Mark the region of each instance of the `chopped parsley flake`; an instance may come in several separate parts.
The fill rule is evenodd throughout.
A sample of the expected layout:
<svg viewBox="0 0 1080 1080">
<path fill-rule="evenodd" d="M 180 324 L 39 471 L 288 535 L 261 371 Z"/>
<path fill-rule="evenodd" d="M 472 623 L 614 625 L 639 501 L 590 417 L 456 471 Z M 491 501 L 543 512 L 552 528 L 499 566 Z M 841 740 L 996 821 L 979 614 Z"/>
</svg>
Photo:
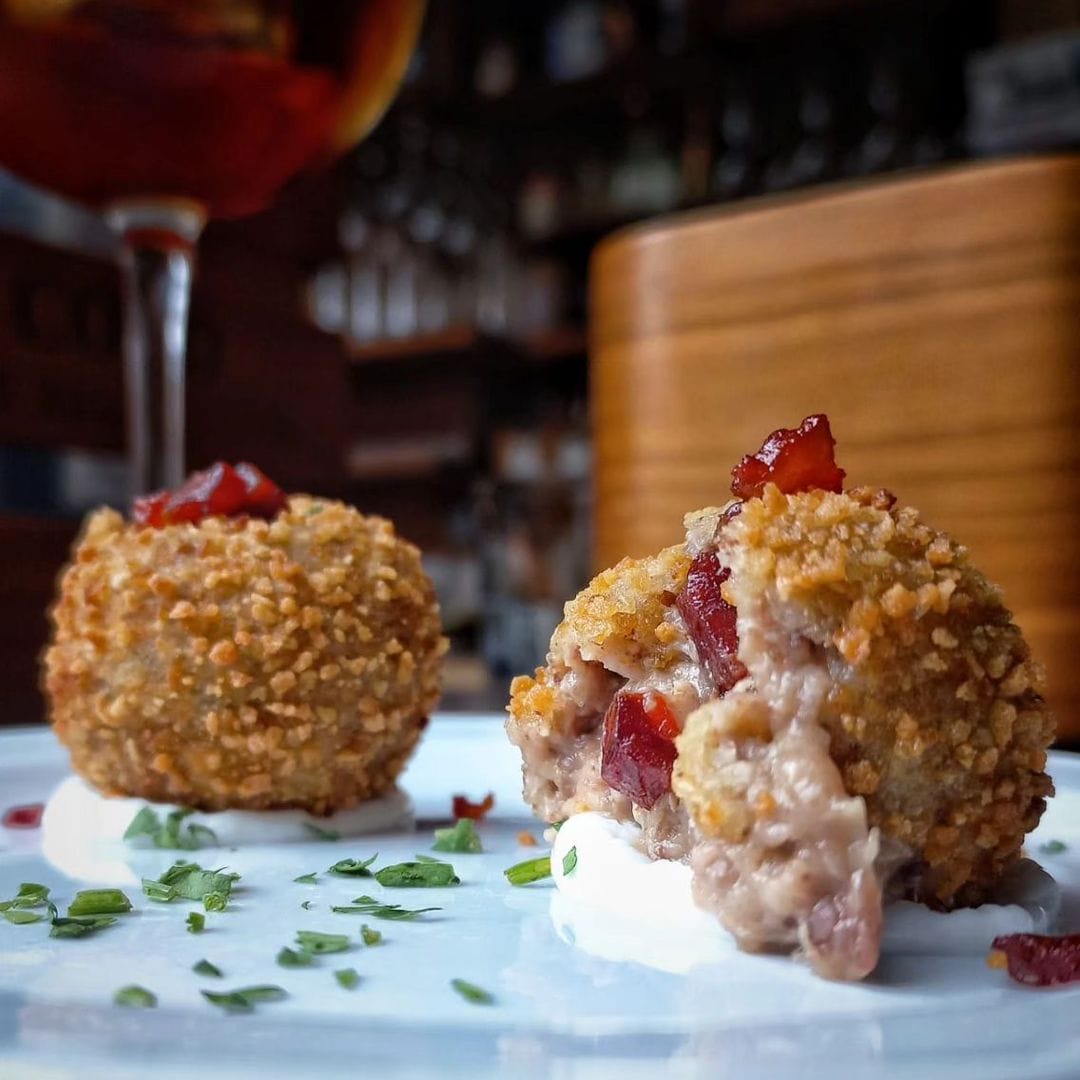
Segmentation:
<svg viewBox="0 0 1080 1080">
<path fill-rule="evenodd" d="M 21 925 L 39 922 L 43 920 L 45 916 L 36 912 L 23 909 L 12 908 L 0 912 L 5 920 L 14 925 Z"/>
<path fill-rule="evenodd" d="M 1062 853 L 1068 849 L 1068 845 L 1059 839 L 1054 839 L 1040 845 L 1039 852 L 1043 854 L 1053 855 Z"/>
<path fill-rule="evenodd" d="M 432 860 L 428 857 L 423 861 L 404 862 L 385 867 L 375 872 L 374 877 L 384 887 L 442 887 L 458 885 L 460 881 L 453 868 L 449 863 Z"/>
<path fill-rule="evenodd" d="M 365 946 L 376 946 L 383 943 L 383 934 L 379 931 L 372 928 L 365 924 L 362 925 L 360 933 Z"/>
<path fill-rule="evenodd" d="M 222 972 L 217 966 L 205 959 L 202 959 L 195 964 L 192 969 L 195 973 L 200 975 L 219 978 L 223 976 Z"/>
<path fill-rule="evenodd" d="M 562 863 L 563 874 L 568 875 L 572 873 L 576 867 L 578 862 L 578 855 L 576 850 L 576 846 L 572 846 L 563 858 Z"/>
<path fill-rule="evenodd" d="M 37 883 L 25 882 L 20 885 L 17 895 L 13 899 L 0 902 L 0 911 L 8 921 L 14 924 L 23 924 L 41 921 L 45 916 L 39 915 L 31 917 L 27 909 L 46 907 L 50 909 L 51 914 L 55 914 L 55 907 L 49 899 L 50 888 Z"/>
<path fill-rule="evenodd" d="M 117 922 L 116 917 L 111 915 L 90 915 L 92 916 L 69 917 L 64 918 L 58 917 L 53 918 L 50 932 L 50 936 L 56 938 L 76 938 L 85 936 L 112 925 Z"/>
<path fill-rule="evenodd" d="M 142 888 L 143 892 L 149 899 L 160 902 L 168 902 L 175 898 L 176 893 L 172 886 L 163 883 L 157 880 L 145 879 L 142 879 Z"/>
<path fill-rule="evenodd" d="M 453 827 L 436 829 L 434 833 L 435 841 L 431 850 L 443 852 L 458 853 L 483 853 L 482 843 L 473 818 L 462 818 L 457 820 Z"/>
<path fill-rule="evenodd" d="M 373 876 L 370 868 L 378 857 L 377 853 L 368 859 L 362 861 L 350 858 L 340 860 L 328 869 L 329 873 L 342 876 L 355 876 L 368 877 Z"/>
<path fill-rule="evenodd" d="M 329 842 L 335 842 L 340 840 L 340 834 L 334 830 L 324 829 L 310 822 L 304 822 L 304 827 L 318 839 Z"/>
<path fill-rule="evenodd" d="M 203 901 L 207 910 L 218 911 L 225 910 L 234 884 L 241 875 L 223 870 L 205 870 L 197 864 L 179 861 L 165 871 L 157 880 L 143 879 L 142 886 L 144 894 L 154 901 L 167 902 L 177 898 L 194 901 Z M 215 893 L 216 898 L 207 901 Z"/>
<path fill-rule="evenodd" d="M 130 912 L 132 906 L 130 901 L 122 891 L 117 889 L 97 889 L 78 891 L 68 908 L 68 916 L 119 914 Z"/>
<path fill-rule="evenodd" d="M 276 958 L 276 962 L 283 967 L 303 967 L 310 966 L 314 960 L 314 953 L 302 949 L 298 951 L 288 947 L 282 947 Z"/>
<path fill-rule="evenodd" d="M 338 934 L 331 934 L 303 930 L 297 932 L 296 937 L 297 943 L 302 950 L 312 954 L 333 953 L 346 951 L 350 946 L 350 941 L 348 935 Z"/>
<path fill-rule="evenodd" d="M 394 921 L 411 921 L 426 913 L 441 910 L 438 906 L 419 909 L 406 909 L 396 904 L 384 904 L 367 895 L 363 895 L 354 899 L 351 906 L 336 906 L 330 909 L 336 913 L 351 914 L 360 914 L 382 919 Z"/>
<path fill-rule="evenodd" d="M 360 977 L 356 970 L 352 968 L 334 970 L 334 976 L 339 985 L 346 989 L 350 990 L 354 989 L 359 983 Z"/>
<path fill-rule="evenodd" d="M 286 992 L 280 987 L 272 985 L 259 985 L 231 991 L 223 992 L 200 991 L 206 1000 L 228 1012 L 239 1013 L 247 1013 L 252 1011 L 257 1003 L 281 1000 L 287 996 Z"/>
<path fill-rule="evenodd" d="M 494 998 L 491 993 L 478 986 L 460 978 L 451 979 L 450 984 L 457 993 L 467 1001 L 473 1004 L 489 1005 L 494 1003 Z"/>
<path fill-rule="evenodd" d="M 188 932 L 193 933 L 201 933 L 205 928 L 205 916 L 202 912 L 193 911 L 188 914 L 186 921 Z"/>
<path fill-rule="evenodd" d="M 117 990 L 114 996 L 114 1003 L 121 1006 L 140 1008 L 154 1008 L 157 1004 L 157 998 L 153 993 L 140 986 L 132 984 Z"/>
<path fill-rule="evenodd" d="M 511 885 L 522 886 L 551 876 L 550 856 L 543 856 L 518 863 L 503 872 Z"/>
<path fill-rule="evenodd" d="M 305 910 L 309 910 L 313 907 L 313 902 L 309 900 L 304 900 L 300 906 Z"/>
<path fill-rule="evenodd" d="M 216 834 L 208 827 L 197 824 L 183 825 L 184 820 L 195 812 L 189 808 L 169 812 L 162 820 L 150 806 L 145 806 L 135 816 L 124 834 L 124 840 L 131 841 L 147 836 L 155 847 L 162 849 L 185 850 L 196 850 L 205 846 L 217 845 L 218 841 Z"/>
<path fill-rule="evenodd" d="M 315 872 L 311 872 L 297 877 L 292 880 L 296 883 L 307 884 L 316 884 L 317 880 L 317 876 Z"/>
</svg>

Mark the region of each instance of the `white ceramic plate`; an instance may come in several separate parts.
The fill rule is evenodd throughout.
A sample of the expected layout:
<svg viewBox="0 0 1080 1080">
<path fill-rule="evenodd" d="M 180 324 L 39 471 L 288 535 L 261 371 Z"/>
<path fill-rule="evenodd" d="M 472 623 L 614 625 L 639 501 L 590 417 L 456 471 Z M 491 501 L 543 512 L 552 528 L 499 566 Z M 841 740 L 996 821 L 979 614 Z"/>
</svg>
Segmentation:
<svg viewBox="0 0 1080 1080">
<path fill-rule="evenodd" d="M 270 1076 L 444 1076 L 667 1077 L 825 1077 L 998 1078 L 1080 1076 L 1080 987 L 1041 991 L 1019 988 L 979 957 L 888 957 L 872 979 L 860 985 L 828 984 L 785 958 L 730 955 L 675 975 L 654 958 L 664 936 L 631 924 L 603 935 L 602 951 L 566 941 L 565 920 L 552 918 L 550 883 L 511 889 L 501 871 L 542 850 L 518 846 L 519 830 L 542 836 L 519 797 L 519 764 L 497 717 L 438 716 L 402 782 L 417 806 L 417 832 L 330 843 L 314 841 L 200 853 L 204 865 L 227 864 L 243 877 L 229 912 L 207 915 L 207 932 L 194 936 L 184 929 L 190 905 L 154 903 L 128 889 L 137 910 L 93 938 L 53 941 L 44 924 L 14 926 L 0 920 L 0 1078 L 107 1077 L 111 1080 Z M 486 854 L 451 856 L 463 884 L 439 890 L 385 890 L 369 879 L 337 878 L 321 873 L 339 858 L 380 853 L 379 865 L 430 850 L 432 827 L 445 822 L 455 791 L 478 798 L 493 789 L 497 808 L 481 827 Z M 1051 764 L 1059 791 L 1029 849 L 1059 839 L 1068 850 L 1038 857 L 1065 887 L 1064 930 L 1080 930 L 1080 758 L 1056 753 Z M 0 733 L 0 807 L 42 800 L 67 773 L 65 756 L 48 731 Z M 0 831 L 0 898 L 12 896 L 21 881 L 44 881 L 65 902 L 80 885 L 43 859 L 36 831 Z M 412 924 L 365 920 L 385 934 L 385 945 L 366 949 L 359 941 L 360 919 L 329 911 L 365 891 L 411 908 L 438 904 L 443 911 Z M 322 957 L 311 969 L 282 969 L 274 958 L 300 928 L 352 934 L 357 944 L 349 954 Z M 251 1015 L 224 1015 L 201 999 L 201 988 L 227 989 L 270 982 L 288 989 L 288 1000 L 260 1005 Z M 154 1011 L 113 1006 L 113 991 L 132 982 L 148 987 L 160 1000 Z M 139 851 L 129 861 L 138 875 L 155 876 L 175 859 L 173 852 Z M 492 991 L 494 1005 L 469 1005 L 450 989 L 456 976 Z M 190 966 L 204 956 L 226 972 L 222 981 L 198 977 Z M 332 971 L 355 967 L 362 981 L 352 992 L 337 986 Z M 316 886 L 294 884 L 294 876 L 319 870 Z"/>
</svg>

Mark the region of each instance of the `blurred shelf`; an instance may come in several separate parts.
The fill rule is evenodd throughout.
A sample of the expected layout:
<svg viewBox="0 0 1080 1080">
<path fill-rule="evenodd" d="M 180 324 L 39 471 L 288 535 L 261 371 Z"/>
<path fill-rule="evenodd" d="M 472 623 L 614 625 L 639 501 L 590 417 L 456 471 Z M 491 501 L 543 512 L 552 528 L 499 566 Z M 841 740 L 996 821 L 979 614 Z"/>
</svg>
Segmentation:
<svg viewBox="0 0 1080 1080">
<path fill-rule="evenodd" d="M 435 332 L 418 334 L 400 338 L 390 338 L 360 345 L 349 346 L 349 354 L 353 363 L 365 364 L 421 357 L 459 354 L 477 349 L 483 337 L 473 326 L 456 326 Z"/>
<path fill-rule="evenodd" d="M 472 356 L 479 360 L 517 360 L 535 364 L 584 356 L 586 349 L 586 336 L 584 328 L 578 325 L 569 324 L 532 332 L 517 338 L 486 334 L 471 326 L 450 327 L 438 332 L 385 340 L 351 347 L 349 353 L 352 364 L 360 366 L 445 357 L 463 358 Z"/>
</svg>

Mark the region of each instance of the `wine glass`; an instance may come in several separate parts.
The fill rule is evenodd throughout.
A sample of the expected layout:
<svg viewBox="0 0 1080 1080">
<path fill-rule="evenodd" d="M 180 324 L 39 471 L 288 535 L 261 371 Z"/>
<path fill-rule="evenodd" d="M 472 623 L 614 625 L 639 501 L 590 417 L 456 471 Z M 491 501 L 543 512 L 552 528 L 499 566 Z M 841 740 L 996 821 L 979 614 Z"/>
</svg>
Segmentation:
<svg viewBox="0 0 1080 1080">
<path fill-rule="evenodd" d="M 284 183 L 305 168 L 324 164 L 356 143 L 381 117 L 403 76 L 422 21 L 423 0 L 0 0 L 0 164 L 23 178 L 99 209 L 121 239 L 125 305 L 124 349 L 129 453 L 135 492 L 177 486 L 184 476 L 184 383 L 187 318 L 197 241 L 207 218 L 242 216 L 265 207 Z"/>
</svg>

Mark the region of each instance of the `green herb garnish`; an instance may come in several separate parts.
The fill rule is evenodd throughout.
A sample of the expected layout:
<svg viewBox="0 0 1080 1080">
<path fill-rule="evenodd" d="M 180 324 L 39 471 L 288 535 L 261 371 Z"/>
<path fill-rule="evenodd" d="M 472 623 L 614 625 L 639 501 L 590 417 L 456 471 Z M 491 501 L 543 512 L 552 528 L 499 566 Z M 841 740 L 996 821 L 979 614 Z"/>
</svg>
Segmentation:
<svg viewBox="0 0 1080 1080">
<path fill-rule="evenodd" d="M 309 966 L 313 963 L 314 957 L 313 953 L 302 949 L 298 951 L 287 947 L 282 947 L 276 957 L 276 962 L 283 967 L 300 967 Z"/>
<path fill-rule="evenodd" d="M 223 974 L 220 969 L 206 959 L 202 959 L 195 964 L 192 969 L 195 973 L 204 976 L 221 978 Z"/>
<path fill-rule="evenodd" d="M 297 943 L 303 951 L 314 954 L 333 953 L 345 951 L 350 947 L 350 941 L 348 935 L 332 934 L 301 930 L 297 932 L 296 937 Z"/>
<path fill-rule="evenodd" d="M 23 881 L 20 885 L 17 895 L 11 903 L 12 906 L 25 908 L 41 906 L 47 902 L 50 894 L 50 887 L 37 883 Z"/>
<path fill-rule="evenodd" d="M 187 917 L 186 922 L 188 932 L 193 933 L 201 933 L 205 928 L 205 915 L 197 911 L 190 911 Z"/>
<path fill-rule="evenodd" d="M 156 880 L 143 879 L 142 885 L 143 891 L 150 899 L 163 902 L 180 899 L 206 902 L 208 896 L 215 893 L 220 899 L 211 900 L 210 904 L 217 904 L 221 906 L 207 906 L 207 910 L 225 910 L 234 883 L 239 880 L 241 875 L 223 870 L 204 870 L 198 864 L 180 861 L 171 866 Z"/>
<path fill-rule="evenodd" d="M 5 920 L 12 924 L 19 925 L 34 923 L 44 920 L 45 916 L 37 912 L 16 908 L 11 908 L 0 912 Z"/>
<path fill-rule="evenodd" d="M 375 946 L 383 943 L 383 937 L 382 933 L 364 924 L 361 928 L 361 938 L 366 946 Z"/>
<path fill-rule="evenodd" d="M 183 825 L 184 820 L 195 812 L 190 809 L 181 809 L 167 813 L 162 821 L 150 806 L 144 806 L 135 816 L 124 833 L 124 840 L 131 841 L 147 836 L 156 848 L 179 850 L 195 850 L 205 846 L 218 844 L 218 839 L 213 830 L 205 826 L 197 824 Z"/>
<path fill-rule="evenodd" d="M 222 912 L 226 910 L 228 902 L 227 894 L 215 891 L 211 891 L 206 893 L 203 898 L 204 909 L 208 912 Z"/>
<path fill-rule="evenodd" d="M 74 917 L 53 917 L 49 936 L 56 938 L 76 938 L 85 936 L 112 925 L 117 922 L 116 917 L 111 915 L 93 915 Z"/>
<path fill-rule="evenodd" d="M 429 861 L 425 860 L 393 864 L 375 872 L 374 877 L 384 887 L 442 887 L 458 885 L 460 881 L 451 864 L 435 860 Z"/>
<path fill-rule="evenodd" d="M 482 843 L 473 819 L 467 818 L 462 818 L 457 820 L 453 827 L 436 829 L 434 833 L 435 841 L 431 850 L 444 852 L 461 853 L 483 853 Z"/>
<path fill-rule="evenodd" d="M 1054 839 L 1040 845 L 1039 849 L 1039 853 L 1052 855 L 1061 853 L 1068 850 L 1068 845 L 1059 839 Z"/>
<path fill-rule="evenodd" d="M 563 875 L 569 875 L 576 868 L 578 861 L 576 846 L 572 846 L 563 858 L 562 863 Z"/>
<path fill-rule="evenodd" d="M 311 872 L 297 877 L 292 880 L 296 883 L 307 884 L 316 884 L 317 880 L 317 876 L 315 872 Z"/>
<path fill-rule="evenodd" d="M 351 968 L 334 970 L 334 976 L 339 985 L 346 989 L 352 990 L 359 984 L 360 978 L 355 969 Z"/>
<path fill-rule="evenodd" d="M 396 904 L 384 904 L 367 895 L 363 895 L 354 899 L 351 906 L 334 906 L 331 910 L 336 913 L 368 915 L 377 918 L 394 921 L 411 921 L 426 913 L 441 910 L 438 906 L 419 909 L 406 909 Z"/>
<path fill-rule="evenodd" d="M 378 857 L 378 853 L 363 861 L 349 858 L 340 860 L 328 869 L 329 873 L 342 876 L 355 876 L 368 877 L 373 876 L 370 868 Z"/>
<path fill-rule="evenodd" d="M 522 886 L 551 876 L 550 855 L 520 862 L 504 871 L 505 876 L 511 885 Z"/>
<path fill-rule="evenodd" d="M 476 985 L 459 978 L 451 979 L 450 984 L 459 995 L 471 1003 L 488 1005 L 494 1003 L 494 998 L 491 993 Z"/>
<path fill-rule="evenodd" d="M 121 1006 L 140 1008 L 154 1008 L 157 1004 L 157 998 L 153 993 L 140 986 L 132 984 L 119 989 L 114 995 L 114 1003 Z"/>
<path fill-rule="evenodd" d="M 13 899 L 0 902 L 0 913 L 7 913 L 13 910 L 23 910 L 47 906 L 55 910 L 49 899 L 49 887 L 37 883 L 25 882 L 20 884 L 17 895 Z M 29 922 L 38 921 L 37 919 L 8 919 L 12 922 Z"/>
<path fill-rule="evenodd" d="M 131 912 L 131 902 L 120 889 L 97 889 L 78 891 L 68 908 L 68 916 L 119 914 Z"/>
<path fill-rule="evenodd" d="M 309 910 L 313 907 L 313 902 L 309 900 L 304 900 L 300 906 L 305 910 Z"/>
<path fill-rule="evenodd" d="M 340 840 L 340 834 L 335 831 L 321 828 L 309 822 L 304 822 L 304 827 L 318 839 L 329 842 L 335 842 Z"/>
<path fill-rule="evenodd" d="M 164 884 L 160 881 L 143 878 L 142 881 L 142 891 L 150 900 L 161 902 L 168 902 L 175 898 L 176 893 L 172 886 Z"/>
<path fill-rule="evenodd" d="M 256 1003 L 281 1000 L 287 996 L 286 992 L 280 987 L 272 985 L 259 985 L 226 992 L 216 992 L 201 990 L 201 994 L 211 1003 L 229 1012 L 240 1013 L 252 1012 Z"/>
</svg>

